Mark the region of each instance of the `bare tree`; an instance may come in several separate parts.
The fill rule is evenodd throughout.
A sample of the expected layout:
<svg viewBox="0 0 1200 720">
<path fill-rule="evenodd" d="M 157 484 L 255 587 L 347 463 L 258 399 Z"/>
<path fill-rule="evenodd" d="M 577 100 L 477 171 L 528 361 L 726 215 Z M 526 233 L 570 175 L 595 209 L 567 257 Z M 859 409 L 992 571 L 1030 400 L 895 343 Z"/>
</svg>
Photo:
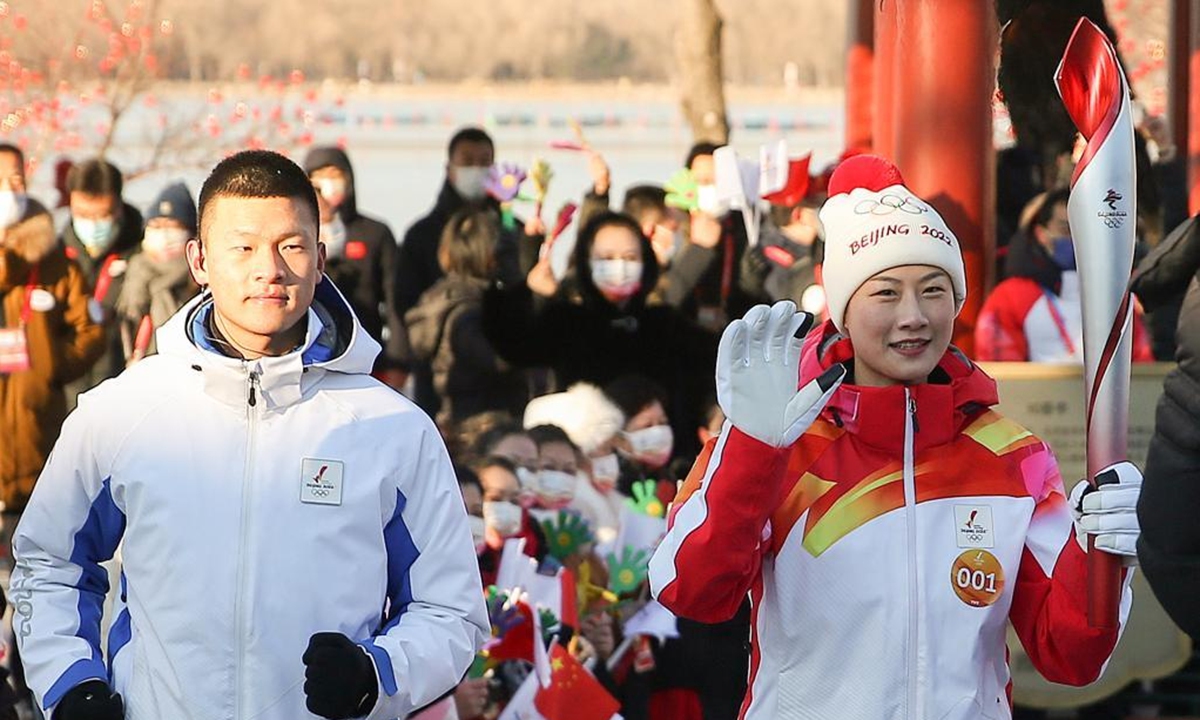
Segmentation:
<svg viewBox="0 0 1200 720">
<path fill-rule="evenodd" d="M 694 140 L 724 144 L 728 142 L 729 130 L 723 86 L 722 35 L 723 21 L 713 0 L 682 0 L 682 10 L 676 37 L 676 55 L 680 77 L 681 103 L 684 115 L 691 127 Z"/>
</svg>

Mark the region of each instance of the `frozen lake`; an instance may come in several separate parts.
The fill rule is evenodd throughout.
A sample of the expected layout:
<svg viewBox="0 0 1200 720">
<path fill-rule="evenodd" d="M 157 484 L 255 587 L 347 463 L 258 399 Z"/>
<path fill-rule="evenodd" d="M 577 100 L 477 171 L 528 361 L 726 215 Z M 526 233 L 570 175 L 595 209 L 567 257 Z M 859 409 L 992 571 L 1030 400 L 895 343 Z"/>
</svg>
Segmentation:
<svg viewBox="0 0 1200 720">
<path fill-rule="evenodd" d="M 483 125 L 496 139 L 498 162 L 512 162 L 527 168 L 536 156 L 548 160 L 554 171 L 545 217 L 548 223 L 562 202 L 578 199 L 590 184 L 585 155 L 549 148 L 551 141 L 573 139 L 568 123 L 573 117 L 583 125 L 588 141 L 606 156 L 613 174 L 613 201 L 618 204 L 625 186 L 645 182 L 664 183 L 681 164 L 692 139 L 672 89 L 624 91 L 614 87 L 564 91 L 492 88 L 475 93 L 455 89 L 407 93 L 398 88 L 368 92 L 349 91 L 337 102 L 329 101 L 324 92 L 316 102 L 293 101 L 293 107 L 309 109 L 314 117 L 309 129 L 316 144 L 344 142 L 355 168 L 360 209 L 388 222 L 399 237 L 410 223 L 430 208 L 443 179 L 447 140 L 459 126 Z M 757 157 L 759 145 L 784 138 L 795 156 L 812 150 L 818 169 L 842 151 L 843 111 L 839 95 L 829 92 L 812 94 L 817 100 L 789 99 L 781 89 L 777 96 L 759 91 L 751 101 L 729 100 L 733 144 L 742 154 Z M 150 108 L 140 105 L 122 127 L 110 158 L 125 170 L 145 162 L 148 131 L 163 116 L 193 118 L 210 112 L 216 117 L 228 119 L 238 101 L 265 107 L 278 101 L 227 92 L 216 103 L 202 92 L 175 93 Z M 167 181 L 181 177 L 195 192 L 220 153 L 216 149 L 208 166 L 146 174 L 127 183 L 126 199 L 143 208 Z M 33 181 L 33 193 L 51 201 L 50 168 L 57 156 L 47 154 Z M 200 132 L 196 144 L 212 143 Z M 299 162 L 304 149 L 289 153 Z M 530 211 L 518 204 L 517 213 Z M 86 155 L 68 153 L 77 160 Z"/>
</svg>

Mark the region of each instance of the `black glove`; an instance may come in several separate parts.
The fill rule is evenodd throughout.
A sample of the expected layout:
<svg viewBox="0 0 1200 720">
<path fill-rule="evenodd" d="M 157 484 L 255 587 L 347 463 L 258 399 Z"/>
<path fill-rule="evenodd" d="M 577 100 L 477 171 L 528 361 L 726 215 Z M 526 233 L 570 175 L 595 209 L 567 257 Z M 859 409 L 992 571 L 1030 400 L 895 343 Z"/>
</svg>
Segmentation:
<svg viewBox="0 0 1200 720">
<path fill-rule="evenodd" d="M 107 684 L 99 680 L 89 680 L 70 689 L 59 702 L 53 714 L 53 720 L 124 720 L 124 709 L 121 697 L 111 691 Z"/>
<path fill-rule="evenodd" d="M 369 713 L 378 699 L 378 684 L 373 662 L 364 649 L 342 634 L 325 632 L 312 635 L 302 660 L 306 667 L 304 688 L 307 709 L 314 714 L 333 720 L 361 717 Z"/>
</svg>

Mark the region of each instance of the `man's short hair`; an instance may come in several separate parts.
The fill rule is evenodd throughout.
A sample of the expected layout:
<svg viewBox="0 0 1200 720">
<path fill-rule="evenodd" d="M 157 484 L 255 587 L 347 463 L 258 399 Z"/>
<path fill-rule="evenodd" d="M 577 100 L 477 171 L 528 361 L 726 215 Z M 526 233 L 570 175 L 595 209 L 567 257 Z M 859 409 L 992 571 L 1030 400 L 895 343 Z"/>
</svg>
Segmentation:
<svg viewBox="0 0 1200 720">
<path fill-rule="evenodd" d="M 710 156 L 714 154 L 717 149 L 721 146 L 711 142 L 698 142 L 691 147 L 687 155 L 684 167 L 690 169 L 695 159 L 700 156 Z"/>
<path fill-rule="evenodd" d="M 452 157 L 457 147 L 464 142 L 479 143 L 486 144 L 494 150 L 494 142 L 490 135 L 484 130 L 478 127 L 467 127 L 459 130 L 452 136 L 447 149 L 447 157 Z"/>
<path fill-rule="evenodd" d="M 664 214 L 667 212 L 666 197 L 666 191 L 662 187 L 653 185 L 639 185 L 628 188 L 624 197 L 622 211 L 642 224 L 647 213 L 654 211 Z"/>
<path fill-rule="evenodd" d="M 17 157 L 18 166 L 23 174 L 25 170 L 25 157 L 23 151 L 16 145 L 9 143 L 0 143 L 0 153 L 10 153 Z"/>
<path fill-rule="evenodd" d="M 93 158 L 77 164 L 71 168 L 67 178 L 67 193 L 77 193 L 92 196 L 106 196 L 111 197 L 115 200 L 120 198 L 123 190 L 123 180 L 120 170 L 112 164 L 101 158 Z"/>
<path fill-rule="evenodd" d="M 211 202 L 220 197 L 261 198 L 294 198 L 300 200 L 304 206 L 310 209 L 314 230 L 319 220 L 319 206 L 312 182 L 300 167 L 283 155 L 268 150 L 247 150 L 235 154 L 223 160 L 214 167 L 201 189 L 198 206 L 201 239 L 203 240 L 205 212 Z"/>
</svg>

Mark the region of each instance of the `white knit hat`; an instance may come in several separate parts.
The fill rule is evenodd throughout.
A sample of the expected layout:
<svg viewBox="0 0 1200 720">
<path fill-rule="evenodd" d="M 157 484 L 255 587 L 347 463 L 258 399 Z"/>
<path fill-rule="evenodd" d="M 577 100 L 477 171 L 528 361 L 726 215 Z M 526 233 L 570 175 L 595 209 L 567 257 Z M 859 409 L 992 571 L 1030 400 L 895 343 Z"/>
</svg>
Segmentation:
<svg viewBox="0 0 1200 720">
<path fill-rule="evenodd" d="M 908 265 L 928 265 L 942 269 L 950 276 L 957 310 L 961 309 L 967 291 L 964 264 L 957 239 L 936 210 L 905 187 L 898 169 L 889 161 L 874 155 L 858 155 L 847 159 L 836 168 L 829 181 L 829 197 L 819 212 L 825 235 L 825 253 L 822 273 L 830 318 L 840 332 L 845 332 L 844 315 L 849 300 L 862 284 L 876 274 L 890 268 Z"/>
<path fill-rule="evenodd" d="M 577 383 L 564 392 L 545 395 L 529 400 L 523 418 L 523 427 L 530 428 L 540 425 L 554 425 L 563 430 L 571 440 L 585 455 L 589 455 L 597 448 L 617 434 L 624 426 L 625 420 L 623 412 L 596 386 L 585 383 Z"/>
</svg>

